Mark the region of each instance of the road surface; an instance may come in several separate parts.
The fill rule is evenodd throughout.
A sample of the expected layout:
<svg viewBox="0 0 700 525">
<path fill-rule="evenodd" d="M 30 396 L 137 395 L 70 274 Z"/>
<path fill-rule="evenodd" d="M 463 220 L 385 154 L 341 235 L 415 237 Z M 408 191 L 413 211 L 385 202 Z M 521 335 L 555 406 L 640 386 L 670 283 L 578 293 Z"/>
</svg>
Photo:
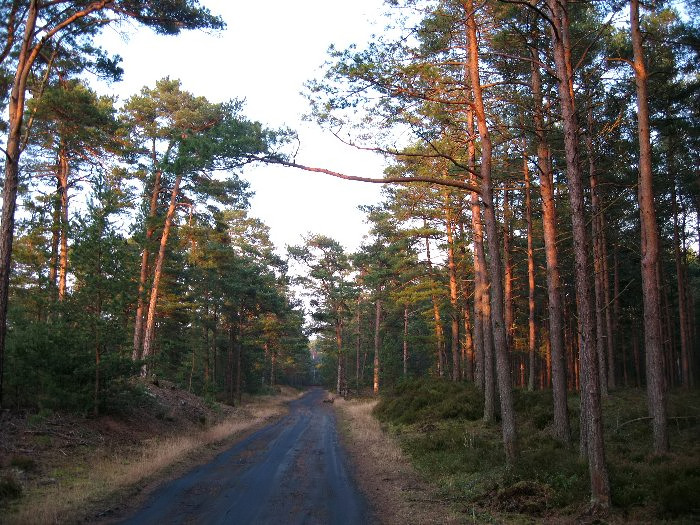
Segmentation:
<svg viewBox="0 0 700 525">
<path fill-rule="evenodd" d="M 368 507 L 348 471 L 346 457 L 339 445 L 334 414 L 330 404 L 322 402 L 326 394 L 319 388 L 315 388 L 290 404 L 290 413 L 279 421 L 263 428 L 220 455 L 211 462 L 196 468 L 183 477 L 167 483 L 154 492 L 143 507 L 122 523 L 132 525 L 159 524 L 334 524 L 371 524 Z"/>
</svg>

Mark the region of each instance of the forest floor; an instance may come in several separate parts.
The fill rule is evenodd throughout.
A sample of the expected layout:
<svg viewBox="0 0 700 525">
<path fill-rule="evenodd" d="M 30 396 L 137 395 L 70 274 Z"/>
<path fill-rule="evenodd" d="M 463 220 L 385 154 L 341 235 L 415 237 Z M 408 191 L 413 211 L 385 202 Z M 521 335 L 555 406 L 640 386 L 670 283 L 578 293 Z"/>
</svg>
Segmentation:
<svg viewBox="0 0 700 525">
<path fill-rule="evenodd" d="M 669 396 L 669 427 L 671 453 L 655 457 L 651 451 L 651 436 L 643 389 L 622 389 L 611 393 L 602 403 L 607 456 L 612 492 L 612 509 L 603 514 L 590 515 L 588 468 L 579 457 L 577 446 L 565 447 L 551 437 L 551 393 L 515 390 L 519 440 L 519 458 L 513 465 L 505 461 L 499 424 L 482 422 L 482 397 L 473 385 L 433 380 L 406 381 L 377 401 L 365 398 L 337 403 L 350 454 L 357 466 L 360 485 L 366 493 L 380 495 L 373 498 L 385 523 L 577 523 L 700 523 L 700 393 L 696 391 L 672 391 Z M 570 394 L 569 405 L 574 444 L 578 443 L 578 398 Z"/>
<path fill-rule="evenodd" d="M 213 457 L 216 453 L 268 422 L 287 413 L 287 402 L 298 397 L 300 392 L 283 386 L 276 395 L 244 397 L 242 406 L 233 407 L 205 400 L 167 382 L 161 381 L 157 384 L 146 383 L 140 401 L 119 415 L 106 415 L 92 418 L 42 411 L 38 413 L 3 411 L 0 415 L 0 523 L 78 523 L 107 518 L 129 506 L 137 505 L 151 487 Z"/>
</svg>

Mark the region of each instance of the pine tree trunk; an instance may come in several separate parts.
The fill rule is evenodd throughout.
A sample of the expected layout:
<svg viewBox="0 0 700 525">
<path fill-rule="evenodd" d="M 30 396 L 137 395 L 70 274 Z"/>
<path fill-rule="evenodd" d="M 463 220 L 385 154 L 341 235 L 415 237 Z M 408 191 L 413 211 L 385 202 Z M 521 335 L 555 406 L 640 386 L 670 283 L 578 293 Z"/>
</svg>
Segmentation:
<svg viewBox="0 0 700 525">
<path fill-rule="evenodd" d="M 578 136 L 579 131 L 573 97 L 573 80 L 569 61 L 570 47 L 566 14 L 567 0 L 547 0 L 553 23 L 552 37 L 556 70 L 559 79 L 558 90 L 563 122 L 568 185 L 571 210 L 575 265 L 575 281 L 579 339 L 582 418 L 582 435 L 585 439 L 591 486 L 591 501 L 594 506 L 610 507 L 610 488 L 604 448 L 597 361 L 595 357 L 595 329 L 594 306 L 589 287 L 590 275 L 587 261 L 589 244 L 587 237 L 583 183 L 579 165 Z"/>
<path fill-rule="evenodd" d="M 514 321 L 513 298 L 512 284 L 513 280 L 513 268 L 511 256 L 511 238 L 510 225 L 511 215 L 508 192 L 506 189 L 503 193 L 503 247 L 504 269 L 504 319 L 506 331 L 506 345 L 509 352 L 513 349 Z"/>
<path fill-rule="evenodd" d="M 539 56 L 536 49 L 531 49 L 532 59 L 532 86 L 534 102 L 533 117 L 537 139 L 537 147 L 538 167 L 542 205 L 543 237 L 544 241 L 547 273 L 547 282 L 549 325 L 549 337 L 551 356 L 551 376 L 554 412 L 554 437 L 568 445 L 571 441 L 571 433 L 568 413 L 566 367 L 566 358 L 564 340 L 564 307 L 562 303 L 561 285 L 556 238 L 556 214 L 552 173 L 550 162 L 550 150 L 547 140 L 544 121 L 541 74 L 538 66 Z"/>
<path fill-rule="evenodd" d="M 58 259 L 60 236 L 61 226 L 60 228 L 61 215 L 60 192 L 60 184 L 57 180 L 57 191 L 54 200 L 54 207 L 52 219 L 52 232 L 51 249 L 49 273 L 49 284 L 51 291 L 52 300 L 57 300 L 57 293 L 58 289 L 57 285 L 58 281 Z"/>
<path fill-rule="evenodd" d="M 361 341 L 361 329 L 360 325 L 361 319 L 361 297 L 358 297 L 357 303 L 356 324 L 357 326 L 356 339 L 356 391 L 359 396 L 360 386 L 360 363 Z M 406 351 L 404 342 L 404 352 Z M 405 362 L 404 364 L 404 370 L 405 368 Z M 404 373 L 405 376 L 405 370 Z"/>
<path fill-rule="evenodd" d="M 30 0 L 23 39 L 17 60 L 16 72 L 9 97 L 7 138 L 5 150 L 5 170 L 2 211 L 0 227 L 0 406 L 3 406 L 4 352 L 6 344 L 9 285 L 12 257 L 15 213 L 18 187 L 19 159 L 21 152 L 21 138 L 27 81 L 32 63 L 30 56 L 38 13 L 38 0 Z"/>
<path fill-rule="evenodd" d="M 379 392 L 379 385 L 380 379 L 379 375 L 380 369 L 380 358 L 379 354 L 380 348 L 380 333 L 381 323 L 382 305 L 380 299 L 376 299 L 375 306 L 375 320 L 374 343 L 373 377 L 373 391 L 376 396 Z"/>
<path fill-rule="evenodd" d="M 605 397 L 608 393 L 607 368 L 606 364 L 604 332 L 604 309 L 603 286 L 602 280 L 603 272 L 601 242 L 601 216 L 602 212 L 598 192 L 592 135 L 592 127 L 593 123 L 592 110 L 589 106 L 588 113 L 588 129 L 586 135 L 586 143 L 588 158 L 590 188 L 591 186 L 592 230 L 593 260 L 594 268 L 595 321 L 596 333 L 596 354 L 598 362 L 598 378 L 601 395 Z"/>
<path fill-rule="evenodd" d="M 536 338 L 535 313 L 535 273 L 532 222 L 530 187 L 530 176 L 528 167 L 524 140 L 523 143 L 523 171 L 525 183 L 525 204 L 527 232 L 527 255 L 528 277 L 528 343 L 529 365 L 528 390 L 533 391 L 535 387 L 535 360 Z"/>
<path fill-rule="evenodd" d="M 242 402 L 242 364 L 243 342 L 243 315 L 242 311 L 239 315 L 239 319 L 238 336 L 236 342 L 236 358 L 237 362 L 236 373 L 236 398 L 239 407 Z"/>
<path fill-rule="evenodd" d="M 688 337 L 688 323 L 686 291 L 680 241 L 678 221 L 678 207 L 677 200 L 675 175 L 672 190 L 672 204 L 674 219 L 674 231 L 673 236 L 675 264 L 676 268 L 679 320 L 681 347 L 681 381 L 684 388 L 689 388 L 690 384 L 689 350 Z M 669 150 L 669 162 L 673 152 Z"/>
<path fill-rule="evenodd" d="M 177 174 L 171 193 L 170 203 L 167 212 L 160 243 L 159 252 L 155 264 L 153 281 L 150 298 L 143 345 L 143 358 L 146 359 L 152 356 L 153 350 L 153 343 L 155 332 L 155 318 L 160 279 L 161 279 L 167 243 L 170 230 L 173 220 L 182 176 Z M 145 364 L 141 371 L 144 377 L 147 373 L 147 368 Z"/>
<path fill-rule="evenodd" d="M 491 285 L 491 326 L 493 333 L 498 385 L 500 397 L 501 419 L 504 447 L 507 459 L 512 462 L 517 457 L 517 440 L 510 367 L 503 313 L 504 299 L 496 216 L 492 198 L 493 187 L 491 179 L 491 141 L 486 120 L 479 74 L 479 62 L 476 23 L 475 18 L 473 0 L 465 0 L 464 9 L 467 14 L 467 27 L 469 54 L 468 61 L 475 113 L 481 146 L 481 161 L 480 172 L 482 180 L 481 195 L 484 206 L 484 219 L 490 256 L 488 265 Z"/>
<path fill-rule="evenodd" d="M 431 297 L 432 299 L 434 322 L 435 322 L 435 330 L 437 346 L 437 360 L 436 365 L 439 378 L 444 376 L 444 357 L 445 349 L 444 336 L 437 296 L 433 292 Z M 426 252 L 426 259 L 429 275 L 434 278 L 430 249 L 429 237 L 425 236 Z"/>
<path fill-rule="evenodd" d="M 155 169 L 153 185 L 150 202 L 149 213 L 146 223 L 146 236 L 141 261 L 137 300 L 137 306 L 134 331 L 132 359 L 135 361 L 142 359 L 142 341 L 143 337 L 146 282 L 148 277 L 149 255 L 149 248 L 155 229 L 154 223 L 157 212 L 158 198 L 160 192 L 161 170 Z M 155 139 L 152 145 L 152 154 L 154 166 L 156 161 L 155 156 Z"/>
<path fill-rule="evenodd" d="M 61 148 L 59 155 L 59 165 L 57 175 L 60 203 L 60 243 L 59 266 L 58 291 L 58 300 L 63 301 L 66 295 L 68 260 L 68 244 L 67 240 L 68 234 L 68 223 L 69 219 L 68 210 L 68 186 L 69 166 L 67 156 L 64 148 Z"/>
<path fill-rule="evenodd" d="M 449 195 L 445 191 L 445 206 L 448 266 L 451 313 L 450 317 L 451 321 L 451 342 L 452 364 L 452 380 L 456 382 L 460 380 L 461 375 L 460 366 L 459 331 L 459 315 L 457 281 L 457 271 L 454 250 L 454 226 L 452 214 L 449 201 Z"/>
<path fill-rule="evenodd" d="M 643 296 L 647 391 L 648 410 L 652 420 L 654 453 L 661 454 L 668 452 L 669 448 L 667 428 L 666 398 L 662 364 L 662 344 L 659 331 L 660 321 L 660 299 L 656 276 L 656 270 L 659 259 L 658 235 L 654 203 L 649 117 L 647 87 L 647 75 L 643 51 L 639 17 L 639 0 L 630 0 L 630 11 L 631 35 L 633 49 L 635 78 L 637 95 L 638 132 L 640 149 L 638 195 L 641 223 L 644 239 L 642 243 L 642 282 Z"/>
</svg>

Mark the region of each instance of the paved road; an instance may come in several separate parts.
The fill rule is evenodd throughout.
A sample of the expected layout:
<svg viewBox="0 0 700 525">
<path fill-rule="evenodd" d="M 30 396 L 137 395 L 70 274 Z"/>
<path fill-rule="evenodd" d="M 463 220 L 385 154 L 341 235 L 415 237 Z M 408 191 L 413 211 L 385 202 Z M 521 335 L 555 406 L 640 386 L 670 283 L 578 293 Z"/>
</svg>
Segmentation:
<svg viewBox="0 0 700 525">
<path fill-rule="evenodd" d="M 326 393 L 318 387 L 291 403 L 289 414 L 279 421 L 258 431 L 206 464 L 196 468 L 183 477 L 169 482 L 155 491 L 142 509 L 122 523 L 133 525 L 156 524 L 334 524 L 365 524 L 371 522 L 367 505 L 348 473 L 346 458 L 339 445 L 334 414 L 329 404 L 321 403 Z"/>
</svg>

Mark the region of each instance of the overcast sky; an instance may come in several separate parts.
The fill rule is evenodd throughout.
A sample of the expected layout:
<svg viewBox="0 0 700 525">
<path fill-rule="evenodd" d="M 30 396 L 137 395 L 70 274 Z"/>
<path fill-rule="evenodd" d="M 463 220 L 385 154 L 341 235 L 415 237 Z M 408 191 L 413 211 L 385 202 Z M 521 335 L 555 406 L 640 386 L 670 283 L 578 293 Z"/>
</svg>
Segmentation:
<svg viewBox="0 0 700 525">
<path fill-rule="evenodd" d="M 146 29 L 135 27 L 128 31 L 108 29 L 101 40 L 107 51 L 123 56 L 124 80 L 107 88 L 122 100 L 166 76 L 181 79 L 184 89 L 215 102 L 238 98 L 246 99 L 245 113 L 247 117 L 271 127 L 287 126 L 299 132 L 302 144 L 296 162 L 355 175 L 381 177 L 385 163 L 381 157 L 346 146 L 324 132 L 314 123 L 302 122 L 302 116 L 308 112 L 308 103 L 301 93 L 305 81 L 319 76 L 330 43 L 342 48 L 351 43 L 363 44 L 369 40 L 373 32 L 381 30 L 381 0 L 358 0 L 342 4 L 321 0 L 246 2 L 205 0 L 200 2 L 225 20 L 227 28 L 220 33 L 187 32 L 175 37 L 160 37 Z M 309 232 L 329 235 L 354 251 L 367 229 L 357 205 L 379 202 L 380 185 L 338 180 L 328 176 L 273 166 L 261 166 L 245 170 L 255 194 L 251 214 L 262 219 L 271 229 L 272 239 L 281 250 L 285 245 L 301 243 L 301 235 Z"/>
</svg>

